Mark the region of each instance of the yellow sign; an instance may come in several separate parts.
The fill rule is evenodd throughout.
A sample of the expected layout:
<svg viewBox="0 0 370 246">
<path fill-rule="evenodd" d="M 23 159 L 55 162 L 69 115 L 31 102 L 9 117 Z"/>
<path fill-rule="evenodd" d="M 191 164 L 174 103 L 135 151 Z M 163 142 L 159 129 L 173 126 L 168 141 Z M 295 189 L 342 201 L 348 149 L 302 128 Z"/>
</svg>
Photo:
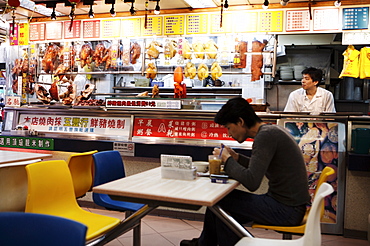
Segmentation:
<svg viewBox="0 0 370 246">
<path fill-rule="evenodd" d="M 142 28 L 142 36 L 163 35 L 162 34 L 162 29 L 163 17 L 159 16 L 155 17 L 148 17 L 147 20 L 147 24 L 146 29 L 144 28 Z M 143 19 L 143 25 L 144 23 L 145 19 L 144 21 Z"/>
<path fill-rule="evenodd" d="M 122 19 L 121 22 L 121 32 L 123 37 L 135 37 L 140 36 L 141 32 L 141 18 L 131 18 L 129 19 Z"/>
<path fill-rule="evenodd" d="M 18 45 L 28 45 L 29 43 L 29 23 L 20 23 L 19 26 L 18 43 Z"/>
<path fill-rule="evenodd" d="M 209 31 L 213 34 L 226 33 L 231 33 L 233 24 L 232 17 L 233 17 L 231 13 L 230 12 L 226 14 L 225 13 L 221 16 L 220 14 L 212 14 L 211 17 L 211 31 Z"/>
<path fill-rule="evenodd" d="M 283 30 L 283 11 L 262 11 L 264 12 L 260 12 L 259 31 L 262 32 L 282 32 Z"/>
<path fill-rule="evenodd" d="M 120 37 L 120 24 L 121 20 L 119 19 L 104 19 L 101 21 L 102 25 L 102 38 L 109 38 Z"/>
<path fill-rule="evenodd" d="M 185 26 L 184 15 L 175 15 L 173 16 L 165 16 L 164 19 L 164 24 L 165 22 L 164 29 L 164 35 L 183 35 L 184 33 Z"/>
<path fill-rule="evenodd" d="M 186 16 L 186 25 L 187 23 L 186 30 L 186 34 L 207 34 L 208 30 L 208 19 L 209 15 L 207 14 L 191 14 Z"/>
<path fill-rule="evenodd" d="M 237 24 L 233 25 L 234 31 L 234 32 L 238 33 L 249 32 L 257 32 L 258 14 L 257 12 L 250 12 L 244 11 L 246 12 L 236 12 L 234 15 L 234 23 L 239 23 L 240 20 L 243 20 L 243 24 Z"/>
</svg>

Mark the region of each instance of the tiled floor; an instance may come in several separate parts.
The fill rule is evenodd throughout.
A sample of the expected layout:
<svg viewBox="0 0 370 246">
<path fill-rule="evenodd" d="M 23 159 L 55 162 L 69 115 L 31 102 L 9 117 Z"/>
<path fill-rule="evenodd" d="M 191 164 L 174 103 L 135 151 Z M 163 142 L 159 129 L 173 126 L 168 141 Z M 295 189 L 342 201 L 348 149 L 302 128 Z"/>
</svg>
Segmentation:
<svg viewBox="0 0 370 246">
<path fill-rule="evenodd" d="M 202 222 L 182 219 L 175 219 L 171 218 L 148 215 L 142 219 L 141 234 L 141 246 L 172 246 L 174 245 L 179 246 L 182 239 L 191 239 L 200 235 L 202 228 Z M 323 235 L 322 242 L 322 246 L 368 246 L 370 245 L 367 240 L 350 239 L 335 235 Z M 129 246 L 133 245 L 132 240 L 132 230 L 107 244 L 109 246 Z M 281 234 L 275 232 L 262 229 L 250 229 L 250 231 L 255 237 L 272 238 L 281 239 Z M 96 213 L 123 219 L 124 217 L 124 213 L 94 208 L 85 207 L 86 210 Z M 299 236 L 295 236 L 292 238 L 296 238 Z"/>
</svg>

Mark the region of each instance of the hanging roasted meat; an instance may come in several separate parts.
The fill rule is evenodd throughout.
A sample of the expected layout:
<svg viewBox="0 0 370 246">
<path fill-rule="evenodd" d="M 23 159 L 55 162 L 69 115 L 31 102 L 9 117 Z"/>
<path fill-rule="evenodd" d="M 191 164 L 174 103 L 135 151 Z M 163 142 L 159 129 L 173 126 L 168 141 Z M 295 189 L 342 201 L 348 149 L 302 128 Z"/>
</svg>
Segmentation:
<svg viewBox="0 0 370 246">
<path fill-rule="evenodd" d="M 234 57 L 234 68 L 245 68 L 246 66 L 246 55 L 248 43 L 245 41 L 240 41 L 235 47 L 235 51 L 236 53 Z"/>
<path fill-rule="evenodd" d="M 50 96 L 49 98 L 49 94 L 48 92 L 43 86 L 36 84 L 35 89 L 36 91 L 36 95 L 39 100 L 46 104 L 49 104 L 51 100 Z"/>
<path fill-rule="evenodd" d="M 54 100 L 58 102 L 59 101 L 59 97 L 58 88 L 57 81 L 54 81 L 51 85 L 51 86 L 49 90 L 50 95 L 52 100 Z"/>
<path fill-rule="evenodd" d="M 110 68 L 114 69 L 114 70 L 118 68 L 118 58 L 120 57 L 121 53 L 121 51 L 118 44 L 113 44 L 108 48 L 107 52 L 102 61 L 105 62 L 106 62 L 105 69 L 107 70 Z"/>
<path fill-rule="evenodd" d="M 132 44 L 131 42 L 130 53 L 130 63 L 132 64 L 136 64 L 138 58 L 140 57 L 141 53 L 141 47 L 137 42 L 133 42 Z"/>
<path fill-rule="evenodd" d="M 98 43 L 95 48 L 92 58 L 95 63 L 96 68 L 97 67 L 101 65 L 105 56 L 107 52 L 107 50 L 104 45 L 103 43 Z"/>
<path fill-rule="evenodd" d="M 146 52 L 149 58 L 150 59 L 154 58 L 154 59 L 158 58 L 160 51 L 159 53 L 158 47 L 163 47 L 163 45 L 157 41 L 153 41 L 146 47 L 147 51 Z"/>
<path fill-rule="evenodd" d="M 46 74 L 54 71 L 55 69 L 56 71 L 57 65 L 58 56 L 60 49 L 60 47 L 55 44 L 49 44 L 47 48 L 46 49 L 44 56 L 42 60 L 42 68 Z"/>
<path fill-rule="evenodd" d="M 92 47 L 90 43 L 84 43 L 86 44 L 82 45 L 81 50 L 79 55 L 81 64 L 80 62 L 81 67 L 82 69 L 85 65 L 89 65 L 91 64 L 91 60 L 93 55 L 93 51 Z"/>
<path fill-rule="evenodd" d="M 76 93 L 77 87 L 76 85 L 72 83 L 67 87 L 67 91 L 66 91 L 63 93 L 59 94 L 59 98 L 61 99 L 63 104 L 66 105 L 71 105 L 76 97 Z"/>
<path fill-rule="evenodd" d="M 261 70 L 263 66 L 263 57 L 262 53 L 260 54 L 253 54 L 252 57 L 251 71 L 252 75 L 251 81 L 255 81 L 260 80 L 263 74 Z M 263 40 L 263 42 L 261 42 L 256 40 L 252 42 L 252 52 L 262 52 L 264 48 L 268 42 L 267 40 Z"/>
</svg>

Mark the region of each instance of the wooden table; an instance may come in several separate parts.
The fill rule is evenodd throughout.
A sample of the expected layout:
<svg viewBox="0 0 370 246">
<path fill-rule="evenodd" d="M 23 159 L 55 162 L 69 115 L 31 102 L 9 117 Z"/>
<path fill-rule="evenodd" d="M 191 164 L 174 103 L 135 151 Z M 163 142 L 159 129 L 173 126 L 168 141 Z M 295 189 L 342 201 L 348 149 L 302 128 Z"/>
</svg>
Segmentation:
<svg viewBox="0 0 370 246">
<path fill-rule="evenodd" d="M 0 211 L 20 211 L 24 212 L 27 195 L 27 175 L 24 166 L 30 163 L 38 161 L 43 159 L 52 157 L 52 154 L 32 153 L 28 152 L 14 151 L 6 151 L 0 150 Z"/>
<path fill-rule="evenodd" d="M 126 219 L 117 227 L 106 235 L 97 245 L 103 245 L 128 231 L 141 220 L 148 213 L 159 206 L 163 206 L 196 210 L 200 209 L 203 206 L 207 206 L 235 232 L 241 237 L 247 236 L 252 237 L 250 233 L 230 216 L 226 213 L 216 204 L 219 201 L 239 185 L 237 181 L 229 179 L 228 184 L 212 183 L 208 177 L 198 177 L 194 180 L 187 180 L 165 179 L 161 178 L 161 167 L 130 176 L 111 182 L 93 188 L 93 192 L 111 195 L 112 199 L 126 201 L 148 204 Z"/>
</svg>

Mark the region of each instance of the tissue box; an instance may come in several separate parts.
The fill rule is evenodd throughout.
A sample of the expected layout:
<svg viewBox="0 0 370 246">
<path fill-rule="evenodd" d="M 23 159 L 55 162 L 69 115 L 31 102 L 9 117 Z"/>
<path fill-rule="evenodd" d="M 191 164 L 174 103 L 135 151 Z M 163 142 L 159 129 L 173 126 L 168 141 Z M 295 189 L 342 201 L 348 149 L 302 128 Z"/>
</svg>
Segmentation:
<svg viewBox="0 0 370 246">
<path fill-rule="evenodd" d="M 161 154 L 160 158 L 161 160 L 161 166 L 164 167 L 169 167 L 181 169 L 191 169 L 192 167 L 192 157 L 190 156 L 173 155 L 169 155 Z"/>
<path fill-rule="evenodd" d="M 184 169 L 168 167 L 163 167 L 162 165 L 161 170 L 161 177 L 164 178 L 171 179 L 190 180 L 194 180 L 196 177 L 196 168 L 188 169 Z"/>
</svg>

